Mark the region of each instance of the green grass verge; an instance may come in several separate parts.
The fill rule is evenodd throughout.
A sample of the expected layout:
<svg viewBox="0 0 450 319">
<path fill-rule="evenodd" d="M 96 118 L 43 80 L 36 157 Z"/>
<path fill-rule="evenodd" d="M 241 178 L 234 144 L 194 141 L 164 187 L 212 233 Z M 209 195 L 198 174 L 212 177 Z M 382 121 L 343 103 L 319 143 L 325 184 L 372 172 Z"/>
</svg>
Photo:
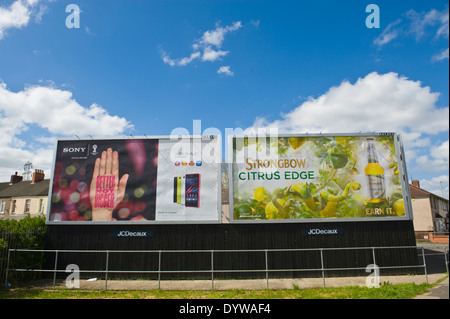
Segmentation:
<svg viewBox="0 0 450 319">
<path fill-rule="evenodd" d="M 418 284 L 413 283 L 399 284 L 384 283 L 378 288 L 371 288 L 355 286 L 306 289 L 300 289 L 294 286 L 293 289 L 275 290 L 236 290 L 214 291 L 187 291 L 179 290 L 175 291 L 161 290 L 116 291 L 108 290 L 97 291 L 87 290 L 56 289 L 52 290 L 42 289 L 18 288 L 0 291 L 0 299 L 410 299 L 426 292 L 435 285 L 426 283 Z"/>
</svg>

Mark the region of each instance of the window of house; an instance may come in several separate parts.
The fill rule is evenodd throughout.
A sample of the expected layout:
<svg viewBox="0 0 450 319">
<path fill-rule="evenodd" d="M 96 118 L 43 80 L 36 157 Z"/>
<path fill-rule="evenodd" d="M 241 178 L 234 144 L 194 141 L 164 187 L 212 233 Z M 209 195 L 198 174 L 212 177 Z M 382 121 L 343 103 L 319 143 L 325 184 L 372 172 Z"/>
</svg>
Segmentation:
<svg viewBox="0 0 450 319">
<path fill-rule="evenodd" d="M 26 199 L 25 203 L 25 207 L 24 211 L 25 213 L 29 213 L 30 211 L 31 199 Z"/>
<path fill-rule="evenodd" d="M 43 200 L 44 199 L 40 199 L 39 202 L 39 208 L 38 212 L 41 213 L 42 213 L 44 209 Z"/>
<path fill-rule="evenodd" d="M 16 200 L 13 200 L 12 203 L 11 214 L 14 214 L 15 213 L 16 205 Z"/>
<path fill-rule="evenodd" d="M 0 203 L 0 214 L 4 214 L 5 213 L 6 201 L 4 200 L 3 199 Z"/>
</svg>

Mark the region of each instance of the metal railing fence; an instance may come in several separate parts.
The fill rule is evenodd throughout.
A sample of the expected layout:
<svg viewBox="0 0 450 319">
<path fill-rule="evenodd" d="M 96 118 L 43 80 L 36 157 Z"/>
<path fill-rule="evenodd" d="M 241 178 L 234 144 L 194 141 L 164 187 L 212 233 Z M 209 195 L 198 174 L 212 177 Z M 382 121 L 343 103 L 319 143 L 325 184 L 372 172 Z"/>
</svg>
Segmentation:
<svg viewBox="0 0 450 319">
<path fill-rule="evenodd" d="M 306 272 L 311 271 L 320 272 L 325 288 L 325 272 L 330 271 L 334 271 L 363 270 L 367 272 L 367 267 L 325 267 L 324 252 L 330 251 L 367 250 L 371 251 L 372 255 L 372 264 L 377 265 L 376 251 L 392 249 L 416 249 L 417 258 L 420 258 L 417 250 L 421 250 L 422 264 L 410 265 L 382 266 L 377 266 L 380 269 L 405 269 L 422 268 L 427 282 L 428 283 L 427 267 L 425 257 L 424 247 L 408 246 L 390 246 L 386 247 L 358 247 L 336 248 L 282 249 L 262 249 L 240 250 L 48 250 L 26 249 L 9 249 L 7 263 L 5 281 L 5 285 L 7 285 L 9 272 L 34 272 L 53 273 L 53 285 L 55 288 L 57 273 L 67 273 L 67 269 L 58 269 L 58 258 L 62 253 L 104 254 L 104 270 L 93 269 L 89 270 L 79 270 L 80 273 L 99 273 L 104 274 L 105 280 L 105 291 L 108 287 L 108 274 L 157 274 L 158 288 L 161 289 L 161 275 L 173 273 L 185 274 L 192 273 L 201 273 L 210 274 L 211 286 L 211 290 L 214 290 L 214 286 L 215 274 L 222 273 L 260 273 L 265 274 L 266 288 L 269 289 L 269 273 L 284 272 Z M 320 260 L 320 268 L 275 268 L 273 269 L 269 267 L 269 257 L 270 253 L 279 252 L 313 252 L 311 251 L 319 252 Z M 157 254 L 158 258 L 157 269 L 149 270 L 116 270 L 110 269 L 110 256 L 113 254 L 127 254 L 129 253 Z M 218 269 L 214 267 L 214 257 L 224 253 L 264 253 L 264 263 L 260 269 Z M 199 269 L 191 270 L 187 269 L 175 270 L 166 270 L 162 269 L 162 264 L 163 254 L 176 254 L 178 253 L 201 254 L 209 254 L 210 262 L 210 269 Z M 11 252 L 16 253 L 25 253 L 29 252 L 38 253 L 55 253 L 53 269 L 14 268 L 10 268 Z M 447 246 L 444 253 L 446 269 L 448 273 L 448 262 L 447 258 L 448 248 Z"/>
<path fill-rule="evenodd" d="M 1 278 L 4 278 L 6 269 L 8 252 L 11 249 L 17 249 L 19 248 L 30 247 L 30 242 L 37 245 L 41 244 L 42 245 L 33 247 L 43 247 L 46 242 L 36 240 L 36 236 L 37 237 L 45 238 L 45 227 L 33 227 L 35 228 L 30 228 L 23 231 L 13 231 L 4 229 L 0 229 L 0 274 Z"/>
</svg>

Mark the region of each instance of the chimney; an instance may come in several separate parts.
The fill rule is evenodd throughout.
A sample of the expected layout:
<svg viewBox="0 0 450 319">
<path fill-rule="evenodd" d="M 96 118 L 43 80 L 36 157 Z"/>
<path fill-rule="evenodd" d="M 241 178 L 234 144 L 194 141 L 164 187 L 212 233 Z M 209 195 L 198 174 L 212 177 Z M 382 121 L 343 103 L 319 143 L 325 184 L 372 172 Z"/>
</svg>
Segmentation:
<svg viewBox="0 0 450 319">
<path fill-rule="evenodd" d="M 39 182 L 43 180 L 45 176 L 44 171 L 40 169 L 35 169 L 35 172 L 33 173 L 32 182 L 30 183 L 34 183 Z"/>
<path fill-rule="evenodd" d="M 18 176 L 18 172 L 15 172 L 15 175 L 11 175 L 10 184 L 14 184 L 19 182 L 22 181 L 23 177 L 24 176 Z"/>
<path fill-rule="evenodd" d="M 411 182 L 414 187 L 419 188 L 420 188 L 419 180 L 412 180 L 412 182 Z"/>
</svg>

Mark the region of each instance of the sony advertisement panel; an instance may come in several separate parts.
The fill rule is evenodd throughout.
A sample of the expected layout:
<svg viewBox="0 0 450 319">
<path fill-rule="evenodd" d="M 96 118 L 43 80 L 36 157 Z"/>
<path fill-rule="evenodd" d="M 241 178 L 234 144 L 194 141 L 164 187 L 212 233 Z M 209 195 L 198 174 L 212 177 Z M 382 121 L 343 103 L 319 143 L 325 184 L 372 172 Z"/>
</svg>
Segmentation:
<svg viewBox="0 0 450 319">
<path fill-rule="evenodd" d="M 220 136 L 186 136 L 177 138 L 161 137 L 103 139 L 89 140 L 58 140 L 55 151 L 54 167 L 47 223 L 128 223 L 205 222 L 218 222 L 220 202 Z"/>
</svg>

